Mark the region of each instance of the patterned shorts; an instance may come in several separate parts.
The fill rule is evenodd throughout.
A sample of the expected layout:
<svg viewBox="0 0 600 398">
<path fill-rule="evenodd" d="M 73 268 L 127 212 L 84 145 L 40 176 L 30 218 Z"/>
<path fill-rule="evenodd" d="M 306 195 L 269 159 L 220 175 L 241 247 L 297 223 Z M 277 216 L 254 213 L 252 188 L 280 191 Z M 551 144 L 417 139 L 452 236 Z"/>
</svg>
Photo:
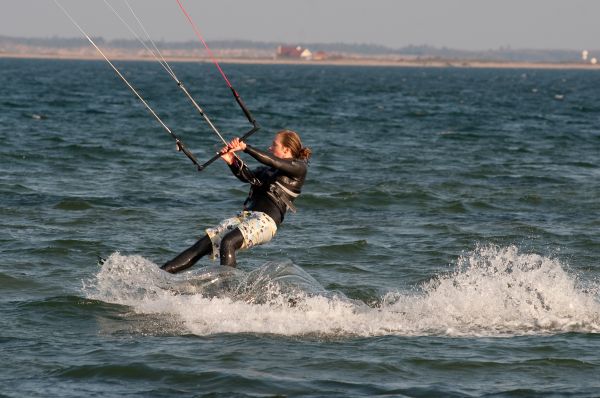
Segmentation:
<svg viewBox="0 0 600 398">
<path fill-rule="evenodd" d="M 242 211 L 236 216 L 222 221 L 216 226 L 205 230 L 212 243 L 213 252 L 212 255 L 213 260 L 219 256 L 220 244 L 223 237 L 236 228 L 238 228 L 242 234 L 244 239 L 242 249 L 248 249 L 254 246 L 269 242 L 275 235 L 277 230 L 277 226 L 274 220 L 265 213 L 252 211 Z"/>
</svg>

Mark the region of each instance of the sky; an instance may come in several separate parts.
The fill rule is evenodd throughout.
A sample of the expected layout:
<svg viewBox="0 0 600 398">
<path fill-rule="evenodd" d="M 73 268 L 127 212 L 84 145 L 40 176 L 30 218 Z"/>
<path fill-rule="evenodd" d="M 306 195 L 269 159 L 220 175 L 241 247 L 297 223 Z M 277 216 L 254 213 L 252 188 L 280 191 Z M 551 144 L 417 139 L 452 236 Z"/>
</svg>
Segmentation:
<svg viewBox="0 0 600 398">
<path fill-rule="evenodd" d="M 596 0 L 181 0 L 207 40 L 240 39 L 287 43 L 356 43 L 377 44 L 395 48 L 411 45 L 427 45 L 469 50 L 485 50 L 503 47 L 535 49 L 600 49 L 600 1 Z M 65 16 L 52 0 L 0 0 L 0 35 L 16 37 L 79 37 L 80 33 Z M 179 9 L 176 0 L 128 0 L 154 40 L 179 41 L 196 40 L 192 29 Z M 134 38 L 102 0 L 58 0 L 90 35 L 107 39 Z M 123 0 L 107 0 L 126 18 L 134 24 Z"/>
</svg>

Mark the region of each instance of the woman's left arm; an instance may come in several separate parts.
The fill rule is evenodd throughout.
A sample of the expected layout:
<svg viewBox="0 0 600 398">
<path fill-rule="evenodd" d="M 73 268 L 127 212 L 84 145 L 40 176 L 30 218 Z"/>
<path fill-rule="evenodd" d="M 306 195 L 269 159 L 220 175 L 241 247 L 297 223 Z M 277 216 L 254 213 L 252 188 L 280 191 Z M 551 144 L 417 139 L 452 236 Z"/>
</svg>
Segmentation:
<svg viewBox="0 0 600 398">
<path fill-rule="evenodd" d="M 235 156 L 236 151 L 244 150 L 246 148 L 246 144 L 238 138 L 235 138 L 226 145 L 221 151 L 221 157 L 228 165 L 233 174 L 240 180 L 257 186 L 263 185 L 259 176 L 261 172 L 256 173 L 250 170 L 240 159 Z"/>
</svg>

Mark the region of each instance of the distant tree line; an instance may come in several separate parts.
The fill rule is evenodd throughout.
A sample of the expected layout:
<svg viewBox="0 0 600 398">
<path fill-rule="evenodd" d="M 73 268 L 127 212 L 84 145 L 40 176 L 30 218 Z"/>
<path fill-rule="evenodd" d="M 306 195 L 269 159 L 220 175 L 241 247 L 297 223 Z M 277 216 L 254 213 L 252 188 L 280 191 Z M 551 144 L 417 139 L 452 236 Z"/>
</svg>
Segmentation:
<svg viewBox="0 0 600 398">
<path fill-rule="evenodd" d="M 408 55 L 423 59 L 431 59 L 528 62 L 575 62 L 581 59 L 580 52 L 573 50 L 514 49 L 505 47 L 483 51 L 473 51 L 453 49 L 444 47 L 439 48 L 427 45 L 412 45 L 400 48 L 392 48 L 380 45 L 359 43 L 352 44 L 346 43 L 297 43 L 263 42 L 247 40 L 214 40 L 209 42 L 212 49 L 219 49 L 274 50 L 280 45 L 308 47 L 311 51 L 323 51 L 328 53 L 347 54 L 353 54 L 365 56 L 397 56 Z M 90 45 L 84 38 L 62 38 L 58 37 L 42 38 L 19 38 L 0 36 L 0 46 L 21 45 L 36 47 L 70 48 L 78 48 Z M 98 45 L 108 47 L 135 50 L 144 48 L 136 39 L 105 40 L 101 37 L 92 38 Z M 172 42 L 156 41 L 158 48 L 178 50 L 192 50 L 200 48 L 197 41 Z M 595 52 L 600 54 L 600 50 Z"/>
<path fill-rule="evenodd" d="M 77 48 L 88 45 L 90 43 L 84 38 L 62 38 L 58 37 L 44 38 L 17 38 L 4 36 L 0 36 L 0 45 L 21 45 L 35 47 L 44 47 Z M 91 38 L 99 45 L 106 45 L 106 41 L 101 37 L 96 38 Z"/>
</svg>

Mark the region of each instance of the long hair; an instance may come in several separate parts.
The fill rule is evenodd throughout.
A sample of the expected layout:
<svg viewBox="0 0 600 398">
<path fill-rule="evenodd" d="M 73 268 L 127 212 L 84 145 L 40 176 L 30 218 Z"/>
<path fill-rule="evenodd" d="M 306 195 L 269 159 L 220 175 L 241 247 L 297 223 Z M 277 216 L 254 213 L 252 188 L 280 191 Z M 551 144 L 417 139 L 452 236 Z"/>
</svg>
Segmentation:
<svg viewBox="0 0 600 398">
<path fill-rule="evenodd" d="M 300 138 L 298 134 L 294 131 L 285 129 L 278 132 L 276 135 L 280 137 L 280 140 L 283 146 L 288 148 L 291 150 L 293 158 L 300 159 L 308 160 L 312 153 L 311 149 L 303 146 Z"/>
</svg>

